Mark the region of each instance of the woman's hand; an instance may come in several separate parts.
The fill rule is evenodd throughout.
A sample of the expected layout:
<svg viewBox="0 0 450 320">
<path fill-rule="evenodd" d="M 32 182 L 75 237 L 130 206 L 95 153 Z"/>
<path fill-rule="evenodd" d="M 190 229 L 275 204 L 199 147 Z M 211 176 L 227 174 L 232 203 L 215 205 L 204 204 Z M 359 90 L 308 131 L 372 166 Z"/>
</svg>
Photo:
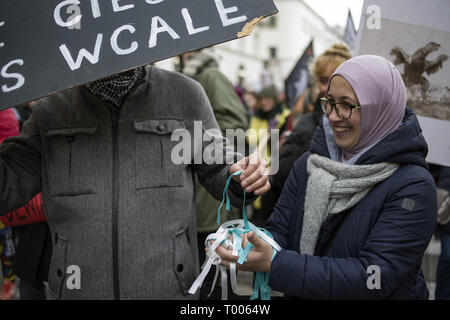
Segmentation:
<svg viewBox="0 0 450 320">
<path fill-rule="evenodd" d="M 242 243 L 244 249 L 250 241 L 254 246 L 247 256 L 247 261 L 242 264 L 237 263 L 238 257 L 232 255 L 232 250 L 227 249 L 222 246 L 218 246 L 216 252 L 223 258 L 222 265 L 228 268 L 230 267 L 230 262 L 235 262 L 238 270 L 247 271 L 252 271 L 254 272 L 259 271 L 266 272 L 270 272 L 273 253 L 273 249 L 272 246 L 260 238 L 252 231 L 247 234 L 248 235 L 243 235 Z"/>
<path fill-rule="evenodd" d="M 250 192 L 254 191 L 254 194 L 259 196 L 265 193 L 270 189 L 270 185 L 268 177 L 267 161 L 263 159 L 260 153 L 255 152 L 249 156 L 242 159 L 231 166 L 228 173 L 232 174 L 239 171 L 243 173 L 239 176 L 234 176 L 233 178 L 236 182 L 240 183 L 241 187 L 247 191 L 245 192 Z"/>
</svg>

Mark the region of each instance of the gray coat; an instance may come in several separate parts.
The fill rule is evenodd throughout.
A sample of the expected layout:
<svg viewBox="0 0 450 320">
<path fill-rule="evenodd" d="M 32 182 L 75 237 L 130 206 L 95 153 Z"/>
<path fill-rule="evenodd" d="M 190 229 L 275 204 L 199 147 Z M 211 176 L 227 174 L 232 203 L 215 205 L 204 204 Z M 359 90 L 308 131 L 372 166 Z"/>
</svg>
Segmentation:
<svg viewBox="0 0 450 320">
<path fill-rule="evenodd" d="M 0 212 L 5 213 L 19 207 L 42 190 L 46 215 L 51 229 L 54 247 L 49 276 L 50 293 L 53 298 L 74 299 L 191 299 L 197 297 L 186 294 L 199 271 L 196 236 L 195 193 L 193 182 L 193 171 L 197 173 L 201 182 L 216 198 L 221 199 L 229 168 L 228 164 L 174 164 L 170 157 L 172 147 L 179 142 L 171 140 L 171 134 L 175 129 L 186 128 L 194 138 L 193 128 L 194 120 L 201 120 L 205 129 L 218 128 L 208 99 L 198 83 L 182 75 L 148 67 L 144 79 L 136 85 L 123 104 L 119 118 L 112 117 L 107 104 L 83 87 L 74 88 L 41 100 L 33 109 L 33 114 L 25 124 L 21 136 L 4 141 L 0 151 Z M 234 206 L 242 206 L 242 188 L 233 181 L 229 194 Z M 73 265 L 80 267 L 81 289 L 69 289 L 68 283 L 75 283 L 69 267 Z M 227 141 L 220 136 L 215 141 L 215 146 L 224 150 L 227 156 L 243 157 L 232 153 Z M 191 151 L 200 152 L 206 147 L 206 142 Z"/>
</svg>

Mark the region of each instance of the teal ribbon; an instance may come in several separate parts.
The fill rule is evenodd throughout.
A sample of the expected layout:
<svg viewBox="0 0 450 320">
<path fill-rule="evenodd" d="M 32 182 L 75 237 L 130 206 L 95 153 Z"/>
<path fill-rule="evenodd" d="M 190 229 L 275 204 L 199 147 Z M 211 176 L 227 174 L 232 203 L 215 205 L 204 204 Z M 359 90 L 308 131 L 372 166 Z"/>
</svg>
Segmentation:
<svg viewBox="0 0 450 320">
<path fill-rule="evenodd" d="M 241 175 L 243 171 L 238 171 L 228 177 L 224 190 L 223 194 L 223 198 L 221 203 L 217 211 L 217 224 L 220 225 L 220 218 L 221 210 L 223 206 L 224 202 L 226 202 L 226 210 L 229 211 L 231 210 L 230 205 L 230 201 L 228 193 L 228 189 L 230 184 L 232 180 L 232 177 Z M 245 229 L 250 229 L 247 218 L 245 209 L 246 197 L 246 192 L 244 188 L 243 195 L 243 200 L 244 198 L 242 211 L 243 213 L 243 217 Z"/>
<path fill-rule="evenodd" d="M 244 229 L 232 228 L 228 231 L 229 236 L 235 234 L 235 240 L 234 245 L 238 252 L 238 263 L 242 264 L 247 260 L 247 256 L 254 247 L 252 243 L 248 243 L 244 250 L 242 247 L 242 235 L 248 233 L 253 230 L 248 221 L 245 210 L 246 196 L 246 192 L 244 188 L 243 196 L 244 201 L 242 211 L 243 215 Z M 271 294 L 271 290 L 268 284 L 269 280 L 270 274 L 266 272 L 255 272 L 254 286 L 252 295 L 249 300 L 254 300 L 261 296 L 261 300 L 270 300 Z M 223 194 L 223 199 L 217 211 L 217 224 L 220 225 L 220 215 L 224 202 L 226 211 L 230 211 L 230 201 L 228 193 L 228 189 L 232 178 L 242 174 L 242 171 L 238 171 L 228 177 Z M 273 239 L 273 236 L 266 230 L 262 228 L 257 228 L 260 230 Z M 273 259 L 277 252 L 276 248 L 273 248 L 274 252 L 272 258 Z"/>
</svg>

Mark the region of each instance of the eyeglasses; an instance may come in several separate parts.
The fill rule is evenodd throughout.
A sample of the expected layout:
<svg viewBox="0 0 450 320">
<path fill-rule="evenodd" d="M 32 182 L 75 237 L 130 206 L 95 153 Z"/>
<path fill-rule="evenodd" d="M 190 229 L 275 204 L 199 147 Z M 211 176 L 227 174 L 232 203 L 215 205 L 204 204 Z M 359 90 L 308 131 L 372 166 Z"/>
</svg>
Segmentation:
<svg viewBox="0 0 450 320">
<path fill-rule="evenodd" d="M 353 105 L 346 102 L 338 103 L 336 103 L 330 102 L 327 98 L 323 97 L 325 98 L 320 98 L 320 99 L 322 110 L 326 115 L 327 117 L 332 113 L 333 107 L 336 111 L 336 113 L 339 118 L 345 120 L 350 118 L 352 114 L 352 110 L 358 108 L 362 107 L 361 106 L 357 104 Z"/>
</svg>

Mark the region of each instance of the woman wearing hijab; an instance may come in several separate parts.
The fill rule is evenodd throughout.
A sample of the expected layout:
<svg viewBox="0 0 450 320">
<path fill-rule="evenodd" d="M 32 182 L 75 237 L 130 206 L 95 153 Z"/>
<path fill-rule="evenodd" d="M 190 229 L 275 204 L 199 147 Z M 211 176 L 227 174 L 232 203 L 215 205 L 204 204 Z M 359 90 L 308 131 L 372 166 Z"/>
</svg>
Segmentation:
<svg viewBox="0 0 450 320">
<path fill-rule="evenodd" d="M 276 203 L 281 193 L 283 187 L 295 162 L 301 155 L 309 150 L 309 146 L 319 122 L 323 115 L 320 98 L 325 97 L 330 77 L 341 64 L 352 57 L 348 46 L 338 42 L 315 59 L 310 72 L 315 84 L 312 88 L 308 88 L 297 100 L 288 122 L 292 119 L 292 129 L 282 144 L 283 136 L 280 140 L 279 169 L 277 173 L 270 176 L 271 189 L 261 197 L 261 202 L 262 206 L 260 215 L 268 218 L 273 211 Z M 288 131 L 283 132 L 285 136 Z"/>
<path fill-rule="evenodd" d="M 360 56 L 344 62 L 332 75 L 326 95 L 322 100 L 323 116 L 310 147 L 310 152 L 306 153 L 295 163 L 267 226 L 276 241 L 283 249 L 273 256 L 273 248 L 251 232 L 246 238 L 255 245 L 245 263 L 237 266 L 242 270 L 270 272 L 269 286 L 274 290 L 284 292 L 286 297 L 296 297 L 306 299 L 428 299 L 428 292 L 421 268 L 422 257 L 435 229 L 436 221 L 436 193 L 433 179 L 428 172 L 425 159 L 428 149 L 415 114 L 406 107 L 406 89 L 398 70 L 387 59 L 377 56 Z M 221 248 L 217 252 L 224 258 L 223 265 L 236 260 L 228 249 Z"/>
</svg>

